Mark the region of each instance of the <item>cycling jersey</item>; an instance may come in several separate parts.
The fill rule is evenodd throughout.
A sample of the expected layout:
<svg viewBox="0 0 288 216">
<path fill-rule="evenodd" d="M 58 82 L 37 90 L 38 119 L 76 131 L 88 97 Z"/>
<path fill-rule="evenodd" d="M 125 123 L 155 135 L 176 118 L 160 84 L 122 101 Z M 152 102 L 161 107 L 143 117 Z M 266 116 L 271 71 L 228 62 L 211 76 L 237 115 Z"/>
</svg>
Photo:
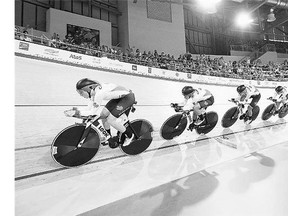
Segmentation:
<svg viewBox="0 0 288 216">
<path fill-rule="evenodd" d="M 95 91 L 95 95 L 90 98 L 89 101 L 88 106 L 84 108 L 78 108 L 79 112 L 80 110 L 80 115 L 86 116 L 90 115 L 94 115 L 97 113 L 98 109 L 104 100 L 110 101 L 109 100 L 122 98 L 127 95 L 130 94 L 130 90 L 118 85 L 110 83 L 104 83 L 100 86 L 96 87 Z"/>
<path fill-rule="evenodd" d="M 283 87 L 284 89 L 279 95 L 276 91 L 273 97 L 274 100 L 275 98 L 277 102 L 284 102 L 288 101 L 288 92 L 287 87 Z"/>
<path fill-rule="evenodd" d="M 250 85 L 245 85 L 247 92 L 247 93 L 243 95 L 239 95 L 237 99 L 239 101 L 246 101 L 252 97 L 252 96 L 256 96 L 260 94 L 259 90 L 255 87 Z"/>
<path fill-rule="evenodd" d="M 200 88 L 196 88 L 194 92 L 192 97 L 188 99 L 184 99 L 183 103 L 183 110 L 191 110 L 194 106 L 196 104 L 201 101 L 204 101 L 208 99 L 213 96 L 211 92 L 208 90 Z"/>
</svg>

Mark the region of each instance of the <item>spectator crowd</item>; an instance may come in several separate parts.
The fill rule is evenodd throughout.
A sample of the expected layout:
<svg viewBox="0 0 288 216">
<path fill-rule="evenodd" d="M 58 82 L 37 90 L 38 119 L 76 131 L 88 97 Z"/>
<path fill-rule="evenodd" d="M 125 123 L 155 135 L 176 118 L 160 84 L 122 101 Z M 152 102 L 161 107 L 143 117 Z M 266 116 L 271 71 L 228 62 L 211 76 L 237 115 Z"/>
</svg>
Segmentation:
<svg viewBox="0 0 288 216">
<path fill-rule="evenodd" d="M 213 58 L 208 55 L 202 54 L 195 57 L 191 54 L 189 52 L 177 57 L 163 52 L 160 53 L 156 50 L 152 51 L 144 51 L 142 52 L 138 49 L 134 49 L 132 48 L 128 49 L 124 52 L 120 49 L 114 48 L 110 48 L 104 45 L 100 46 L 92 42 L 74 42 L 77 40 L 70 34 L 66 35 L 62 41 L 58 34 L 54 33 L 50 39 L 44 38 L 46 39 L 34 37 L 33 40 L 29 36 L 27 30 L 21 31 L 19 28 L 15 27 L 15 39 L 42 44 L 56 48 L 62 49 L 83 54 L 99 57 L 105 57 L 129 63 L 170 70 L 188 73 L 205 75 L 254 80 L 288 81 L 288 60 L 285 60 L 284 63 L 269 62 L 268 64 L 262 64 L 259 59 L 252 62 L 248 59 L 237 61 L 227 61 L 222 57 Z"/>
</svg>

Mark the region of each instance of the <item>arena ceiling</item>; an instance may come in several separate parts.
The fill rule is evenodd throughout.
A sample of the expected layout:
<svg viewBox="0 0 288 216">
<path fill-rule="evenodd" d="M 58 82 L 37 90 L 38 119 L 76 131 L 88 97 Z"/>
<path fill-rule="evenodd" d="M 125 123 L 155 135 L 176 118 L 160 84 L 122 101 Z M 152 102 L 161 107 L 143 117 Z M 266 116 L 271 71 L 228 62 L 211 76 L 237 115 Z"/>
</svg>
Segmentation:
<svg viewBox="0 0 288 216">
<path fill-rule="evenodd" d="M 215 10 L 215 16 L 220 15 L 225 17 L 229 21 L 228 25 L 232 26 L 234 25 L 231 17 L 235 16 L 235 14 L 241 11 L 245 11 L 252 15 L 256 21 L 255 21 L 258 26 L 257 29 L 255 26 L 254 30 L 249 30 L 246 32 L 252 31 L 257 32 L 261 34 L 264 34 L 270 31 L 274 28 L 276 28 L 281 31 L 288 36 L 288 32 L 284 31 L 283 32 L 283 28 L 279 28 L 279 26 L 286 25 L 288 30 L 288 0 L 152 0 L 150 1 L 169 2 L 175 4 L 181 4 L 184 6 L 197 8 L 197 4 L 201 1 L 201 3 L 208 1 L 207 5 L 214 1 L 218 1 L 217 10 Z M 276 18 L 271 21 L 271 16 Z"/>
</svg>

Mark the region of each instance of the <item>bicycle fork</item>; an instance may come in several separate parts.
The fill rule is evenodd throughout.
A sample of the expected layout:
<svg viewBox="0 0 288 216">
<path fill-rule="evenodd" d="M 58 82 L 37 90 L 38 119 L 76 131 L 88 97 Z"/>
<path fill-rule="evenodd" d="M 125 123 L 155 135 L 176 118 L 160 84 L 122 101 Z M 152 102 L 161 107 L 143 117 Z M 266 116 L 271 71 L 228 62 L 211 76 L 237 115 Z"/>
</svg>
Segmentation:
<svg viewBox="0 0 288 216">
<path fill-rule="evenodd" d="M 190 114 L 186 114 L 182 113 L 181 119 L 180 117 L 178 121 L 176 124 L 175 129 L 177 130 L 178 129 L 183 118 L 188 118 L 189 120 L 189 125 L 192 121 L 192 118 Z"/>
<path fill-rule="evenodd" d="M 85 129 L 80 139 L 80 141 L 77 146 L 76 146 L 74 150 L 80 148 L 86 139 L 90 131 L 92 124 L 91 122 L 90 122 L 86 124 Z"/>
<path fill-rule="evenodd" d="M 94 121 L 96 122 L 89 122 L 87 123 L 84 131 L 81 137 L 80 141 L 75 149 L 80 148 L 82 146 L 89 134 L 90 130 L 93 124 L 98 130 L 99 131 L 100 131 L 105 138 L 105 140 L 107 140 L 111 137 L 110 135 L 102 126 L 98 121 Z"/>
</svg>

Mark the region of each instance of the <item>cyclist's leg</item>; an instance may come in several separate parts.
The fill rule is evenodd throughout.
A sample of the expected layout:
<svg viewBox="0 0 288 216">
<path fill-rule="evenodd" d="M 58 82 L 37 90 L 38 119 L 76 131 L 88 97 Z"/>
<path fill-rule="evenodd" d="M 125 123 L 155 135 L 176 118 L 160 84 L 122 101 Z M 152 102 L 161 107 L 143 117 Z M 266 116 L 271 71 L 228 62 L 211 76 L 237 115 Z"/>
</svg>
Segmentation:
<svg viewBox="0 0 288 216">
<path fill-rule="evenodd" d="M 131 93 L 122 98 L 114 100 L 109 101 L 106 106 L 106 107 L 110 112 L 110 114 L 107 119 L 110 125 L 120 132 L 120 134 L 125 133 L 128 137 L 132 137 L 132 133 L 130 130 L 126 130 L 129 123 L 129 118 L 128 120 L 127 113 L 128 115 L 131 108 L 131 107 L 135 102 L 135 97 L 133 93 L 131 91 Z"/>
<path fill-rule="evenodd" d="M 252 100 L 250 104 L 248 105 L 247 110 L 247 115 L 250 120 L 252 117 L 253 112 L 252 112 L 254 107 L 256 106 L 261 97 L 261 94 L 257 94 L 259 95 L 255 95 L 251 96 Z"/>
<path fill-rule="evenodd" d="M 279 112 L 279 109 L 282 102 L 275 102 L 276 108 L 275 112 L 277 112 L 275 113 Z"/>
<path fill-rule="evenodd" d="M 207 99 L 202 101 L 199 101 L 194 107 L 193 117 L 193 121 L 197 119 L 199 116 L 199 120 L 198 124 L 204 121 L 204 115 L 206 112 L 207 107 L 208 107 L 214 104 L 214 97 L 212 96 Z"/>
<path fill-rule="evenodd" d="M 110 124 L 108 123 L 107 118 L 100 119 L 102 120 L 102 123 L 105 129 L 110 135 L 111 136 Z"/>
</svg>

